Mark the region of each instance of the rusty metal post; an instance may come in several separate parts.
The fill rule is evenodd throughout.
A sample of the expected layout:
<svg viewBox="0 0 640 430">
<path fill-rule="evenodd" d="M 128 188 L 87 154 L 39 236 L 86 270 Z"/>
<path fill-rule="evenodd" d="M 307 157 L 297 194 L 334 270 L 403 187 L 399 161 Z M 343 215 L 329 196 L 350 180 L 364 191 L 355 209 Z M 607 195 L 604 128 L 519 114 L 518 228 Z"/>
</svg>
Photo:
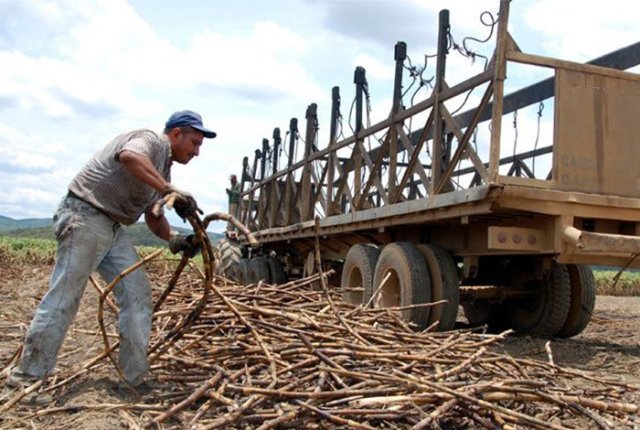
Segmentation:
<svg viewBox="0 0 640 430">
<path fill-rule="evenodd" d="M 430 193 L 433 195 L 436 188 L 441 180 L 444 172 L 447 168 L 449 160 L 446 155 L 445 142 L 444 137 L 445 123 L 441 113 L 440 94 L 444 86 L 444 82 L 446 66 L 446 58 L 448 51 L 448 38 L 450 26 L 449 19 L 449 10 L 445 9 L 440 11 L 439 18 L 438 47 L 434 91 L 435 95 L 434 116 L 434 128 L 432 158 L 432 177 Z M 443 190 L 448 190 L 448 187 L 443 187 Z"/>
<path fill-rule="evenodd" d="M 265 181 L 266 177 L 266 170 L 267 156 L 269 152 L 269 140 L 263 137 L 262 144 L 262 150 L 260 166 L 260 182 L 258 202 L 258 222 L 259 228 L 263 228 L 266 224 L 267 208 L 270 197 L 270 191 L 269 184 Z"/>
<path fill-rule="evenodd" d="M 293 217 L 293 212 L 294 210 L 292 202 L 295 192 L 294 172 L 288 172 L 287 175 L 285 189 L 285 196 L 284 200 L 285 204 L 283 209 L 284 211 L 283 217 L 285 225 L 289 225 Z M 288 168 L 292 167 L 294 160 L 294 155 L 297 138 L 298 129 L 297 122 L 297 118 L 291 118 L 289 126 L 289 140 L 288 163 Z"/>
<path fill-rule="evenodd" d="M 273 145 L 272 166 L 273 168 L 271 173 L 276 174 L 278 170 L 279 152 L 280 147 L 282 139 L 281 138 L 280 129 L 276 127 L 273 131 L 273 140 L 274 144 Z"/>
<path fill-rule="evenodd" d="M 261 158 L 261 151 L 258 149 L 256 149 L 254 159 L 253 166 L 251 174 L 251 187 L 253 187 L 256 181 L 256 177 L 257 173 L 258 163 Z"/>
<path fill-rule="evenodd" d="M 249 172 L 249 164 L 248 157 L 244 155 L 242 162 L 242 168 L 240 178 L 240 193 L 241 195 L 239 205 L 239 220 L 244 223 L 247 214 L 246 209 L 244 203 L 244 198 L 243 194 L 246 182 L 249 178 L 250 173 Z"/>
<path fill-rule="evenodd" d="M 308 159 L 311 153 L 315 139 L 315 132 L 317 128 L 317 103 L 313 103 L 308 106 L 305 116 L 306 120 L 305 147 L 305 151 L 304 156 L 305 160 Z"/>
<path fill-rule="evenodd" d="M 296 140 L 298 129 L 297 122 L 298 124 L 297 118 L 291 118 L 290 122 L 289 131 L 289 140 L 288 163 L 288 167 L 291 167 L 294 161 L 294 156 Z"/>
<path fill-rule="evenodd" d="M 263 137 L 262 144 L 262 149 L 261 166 L 260 170 L 261 174 L 260 177 L 260 181 L 263 181 L 265 179 L 266 167 L 267 155 L 269 151 L 269 143 L 268 139 L 264 138 Z"/>
<path fill-rule="evenodd" d="M 360 146 L 363 140 L 359 139 L 359 134 L 363 128 L 363 97 L 367 83 L 366 78 L 366 73 L 364 67 L 358 66 L 355 71 L 354 78 L 354 82 L 356 85 L 356 98 L 355 102 L 356 112 L 355 133 L 356 141 L 353 154 L 354 160 L 354 185 L 353 208 L 357 207 L 359 199 L 365 197 L 360 195 L 362 184 L 362 155 L 360 150 Z"/>
<path fill-rule="evenodd" d="M 258 163 L 261 157 L 261 151 L 258 149 L 256 149 L 255 152 L 253 165 L 251 173 L 251 183 L 250 188 L 253 188 L 256 181 L 257 170 L 258 168 Z M 247 210 L 245 220 L 245 225 L 251 225 L 251 214 L 253 210 L 254 206 L 253 202 L 254 202 L 255 191 L 251 191 L 249 197 Z"/>
<path fill-rule="evenodd" d="M 333 148 L 337 139 L 337 128 L 340 115 L 340 93 L 338 85 L 332 88 L 332 100 L 330 124 L 330 136 L 329 147 L 330 151 L 328 155 L 328 164 L 327 168 L 328 172 L 327 181 L 327 197 L 325 203 L 325 212 L 326 216 L 331 216 L 334 212 L 333 189 L 337 157 L 336 151 Z"/>
<path fill-rule="evenodd" d="M 403 109 L 402 102 L 402 82 L 404 61 L 407 59 L 407 46 L 405 42 L 399 41 L 395 47 L 394 53 L 395 65 L 394 88 L 392 114 L 394 117 Z M 398 134 L 397 127 L 402 127 L 404 121 L 395 122 L 395 117 L 393 130 L 388 131 L 393 134 L 389 137 L 389 154 L 388 177 L 388 184 L 387 191 L 389 203 L 396 203 L 392 200 L 396 193 L 397 179 L 397 164 L 398 142 Z"/>
<path fill-rule="evenodd" d="M 304 165 L 301 180 L 301 193 L 298 194 L 301 207 L 301 219 L 304 221 L 311 219 L 313 210 L 312 204 L 313 196 L 311 181 L 311 167 L 309 160 L 312 150 L 313 144 L 315 140 L 317 125 L 317 104 L 313 103 L 308 106 L 305 114 L 306 122 L 304 161 Z"/>
<path fill-rule="evenodd" d="M 240 185 L 242 186 L 240 187 L 241 193 L 244 191 L 245 183 L 249 178 L 250 180 L 250 174 L 248 164 L 249 164 L 247 155 L 243 157 L 242 166 L 242 171 Z"/>
</svg>

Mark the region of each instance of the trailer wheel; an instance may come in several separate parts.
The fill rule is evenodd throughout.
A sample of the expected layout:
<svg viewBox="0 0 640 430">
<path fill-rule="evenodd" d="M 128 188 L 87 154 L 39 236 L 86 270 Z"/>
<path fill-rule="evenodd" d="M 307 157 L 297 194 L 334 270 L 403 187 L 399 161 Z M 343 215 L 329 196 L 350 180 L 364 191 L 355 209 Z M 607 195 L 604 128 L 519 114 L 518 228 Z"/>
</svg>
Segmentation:
<svg viewBox="0 0 640 430">
<path fill-rule="evenodd" d="M 590 267 L 585 265 L 577 265 L 571 264 L 567 266 L 571 289 L 571 297 L 569 313 L 564 324 L 556 336 L 566 338 L 574 336 L 582 332 L 590 321 L 595 305 L 596 287 L 594 275 Z"/>
<path fill-rule="evenodd" d="M 281 263 L 275 258 L 271 257 L 267 259 L 267 264 L 269 273 L 269 277 L 271 284 L 278 285 L 286 283 L 288 279 L 286 274 Z"/>
<path fill-rule="evenodd" d="M 535 294 L 526 299 L 514 300 L 507 303 L 505 307 L 508 313 L 509 326 L 513 327 L 518 334 L 527 334 L 535 337 L 550 338 L 560 331 L 566 320 L 569 310 L 571 291 L 568 271 L 566 265 L 553 262 L 551 272 L 547 279 L 530 281 L 527 285 Z"/>
<path fill-rule="evenodd" d="M 271 282 L 269 275 L 269 270 L 267 261 L 267 257 L 254 257 L 249 260 L 247 274 L 247 280 L 246 284 L 256 284 L 261 281 L 267 283 Z"/>
<path fill-rule="evenodd" d="M 217 270 L 218 274 L 237 281 L 241 281 L 239 274 L 239 263 L 242 258 L 241 250 L 238 242 L 234 240 L 223 238 L 218 243 L 216 247 L 218 252 L 219 264 Z"/>
<path fill-rule="evenodd" d="M 356 244 L 351 247 L 346 256 L 342 270 L 340 285 L 344 292 L 342 293 L 343 300 L 354 305 L 363 304 L 371 297 L 373 280 L 376 263 L 380 254 L 380 250 L 374 244 Z"/>
<path fill-rule="evenodd" d="M 431 308 L 428 323 L 429 325 L 439 321 L 437 328 L 440 331 L 446 331 L 454 328 L 459 309 L 459 288 L 458 290 L 459 279 L 457 273 L 457 269 L 452 256 L 448 251 L 436 245 L 430 244 L 417 245 L 417 247 L 423 255 L 430 273 L 431 287 L 431 301 L 448 300 L 447 304 Z"/>
<path fill-rule="evenodd" d="M 373 283 L 374 294 L 376 289 L 382 285 L 373 302 L 375 307 L 379 308 L 405 306 L 424 303 L 428 303 L 431 299 L 431 284 L 428 269 L 424 257 L 414 244 L 406 242 L 395 242 L 384 247 L 381 252 L 376 266 Z M 426 328 L 429 318 L 429 307 L 419 307 L 400 311 L 400 315 L 403 319 L 413 322 L 421 329 Z M 385 284 L 381 283 L 386 279 Z"/>
</svg>

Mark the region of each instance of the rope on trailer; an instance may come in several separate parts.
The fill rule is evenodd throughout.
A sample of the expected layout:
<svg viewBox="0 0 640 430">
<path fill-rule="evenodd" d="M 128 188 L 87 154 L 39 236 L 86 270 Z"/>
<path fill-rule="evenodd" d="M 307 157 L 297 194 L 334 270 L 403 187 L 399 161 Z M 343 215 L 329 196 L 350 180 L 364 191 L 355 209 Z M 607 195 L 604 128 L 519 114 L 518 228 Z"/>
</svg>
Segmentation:
<svg viewBox="0 0 640 430">
<path fill-rule="evenodd" d="M 461 44 L 457 44 L 450 30 L 448 32 L 448 38 L 449 44 L 448 49 L 454 48 L 453 49 L 464 57 L 470 58 L 472 63 L 475 63 L 478 57 L 484 60 L 484 65 L 483 69 L 486 70 L 489 63 L 488 57 L 473 50 L 468 46 L 468 41 L 473 41 L 479 44 L 486 44 L 492 37 L 498 21 L 491 12 L 485 11 L 480 14 L 480 21 L 484 26 L 489 27 L 489 33 L 486 38 L 481 39 L 471 36 L 464 37 Z"/>
<path fill-rule="evenodd" d="M 283 144 L 280 147 L 281 154 L 283 151 L 287 159 L 289 155 L 287 150 L 286 147 L 287 145 L 284 143 L 288 142 L 288 137 L 291 131 L 287 130 L 283 139 L 282 140 Z"/>
<path fill-rule="evenodd" d="M 467 103 L 470 96 L 477 87 L 474 87 L 468 91 L 461 105 L 452 112 L 451 111 L 451 116 L 453 116 L 459 112 L 466 104 Z"/>
<path fill-rule="evenodd" d="M 516 109 L 513 113 L 513 120 L 512 122 L 514 130 L 514 138 L 513 151 L 514 163 L 518 162 L 515 159 L 517 150 L 518 136 L 518 127 L 517 118 L 518 110 Z"/>
<path fill-rule="evenodd" d="M 414 65 L 409 55 L 408 54 L 403 64 L 403 68 L 408 72 L 411 82 L 400 96 L 400 102 L 402 103 L 403 98 L 408 94 L 416 83 L 418 83 L 418 87 L 414 90 L 410 99 L 410 107 L 415 104 L 414 100 L 419 91 L 424 87 L 433 88 L 432 82 L 434 81 L 435 76 L 425 79 L 424 74 L 427 69 L 428 61 L 429 58 L 433 58 L 437 56 L 437 54 L 424 54 L 424 63 L 422 66 Z M 409 117 L 407 122 L 408 122 L 407 126 L 410 133 L 413 117 Z"/>
<path fill-rule="evenodd" d="M 464 57 L 471 59 L 473 65 L 478 57 L 484 59 L 484 65 L 483 69 L 486 70 L 488 66 L 488 57 L 470 49 L 468 45 L 469 40 L 482 44 L 487 43 L 493 35 L 495 27 L 499 21 L 493 17 L 492 13 L 488 11 L 483 11 L 480 16 L 480 22 L 484 25 L 490 28 L 488 36 L 484 39 L 480 39 L 470 36 L 464 37 L 461 45 L 456 43 L 450 28 L 447 35 L 449 44 L 448 45 L 448 49 L 454 48 L 453 49 Z M 466 104 L 471 94 L 476 88 L 476 86 L 468 91 L 461 105 L 450 114 L 454 115 L 460 111 Z"/>
<path fill-rule="evenodd" d="M 355 130 L 351 123 L 353 115 L 353 112 L 356 101 L 356 97 L 354 96 L 353 100 L 350 107 L 348 120 L 348 124 L 352 134 L 355 134 Z"/>
<path fill-rule="evenodd" d="M 537 116 L 537 129 L 536 136 L 534 144 L 534 154 L 533 158 L 532 163 L 532 171 L 534 174 L 534 179 L 535 177 L 535 162 L 537 157 L 535 154 L 535 152 L 537 149 L 539 141 L 541 125 L 541 119 L 544 108 L 544 103 L 540 102 L 538 107 Z"/>
</svg>

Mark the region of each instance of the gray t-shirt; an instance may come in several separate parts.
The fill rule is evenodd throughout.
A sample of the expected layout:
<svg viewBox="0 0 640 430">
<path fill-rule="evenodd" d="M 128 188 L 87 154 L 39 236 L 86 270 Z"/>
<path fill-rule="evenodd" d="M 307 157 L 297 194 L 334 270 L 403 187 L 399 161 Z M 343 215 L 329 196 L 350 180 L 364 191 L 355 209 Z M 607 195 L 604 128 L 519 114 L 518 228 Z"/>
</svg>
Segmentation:
<svg viewBox="0 0 640 430">
<path fill-rule="evenodd" d="M 170 145 L 166 135 L 157 133 L 146 129 L 140 129 L 117 136 L 91 159 L 72 180 L 69 186 L 69 190 L 78 197 L 99 209 L 121 224 L 128 225 L 133 224 L 155 201 L 161 197 L 152 187 L 144 183 L 129 173 L 119 160 L 120 153 L 125 150 L 148 157 L 151 162 L 163 177 L 170 183 L 171 152 Z"/>
</svg>

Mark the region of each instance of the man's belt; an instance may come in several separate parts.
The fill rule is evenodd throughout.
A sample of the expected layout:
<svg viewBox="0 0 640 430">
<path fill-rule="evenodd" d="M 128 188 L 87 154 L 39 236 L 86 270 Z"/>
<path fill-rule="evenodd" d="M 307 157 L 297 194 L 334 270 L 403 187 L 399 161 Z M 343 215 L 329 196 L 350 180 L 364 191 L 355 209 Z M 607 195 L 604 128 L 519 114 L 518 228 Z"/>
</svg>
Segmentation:
<svg viewBox="0 0 640 430">
<path fill-rule="evenodd" d="M 106 212 L 92 203 L 74 193 L 73 191 L 69 190 L 67 196 L 81 201 L 85 203 L 98 211 L 113 221 L 118 222 L 113 219 L 113 217 L 111 216 Z"/>
</svg>

